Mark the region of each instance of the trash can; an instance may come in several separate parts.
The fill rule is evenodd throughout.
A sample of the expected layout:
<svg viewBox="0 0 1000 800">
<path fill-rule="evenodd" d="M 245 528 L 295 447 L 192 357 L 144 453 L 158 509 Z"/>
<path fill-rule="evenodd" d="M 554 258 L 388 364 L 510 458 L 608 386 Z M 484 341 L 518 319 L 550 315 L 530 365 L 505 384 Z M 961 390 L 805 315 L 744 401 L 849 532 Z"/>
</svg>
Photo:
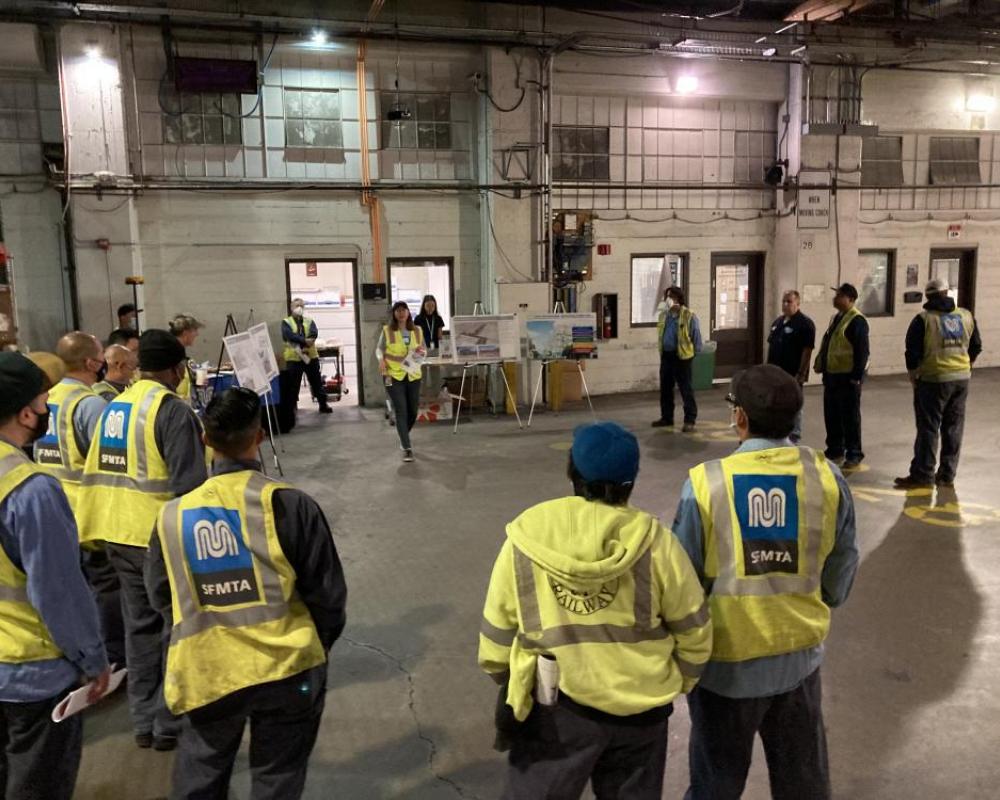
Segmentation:
<svg viewBox="0 0 1000 800">
<path fill-rule="evenodd" d="M 701 351 L 694 356 L 692 367 L 692 383 L 695 390 L 711 389 L 714 375 L 717 342 L 711 341 L 705 341 Z"/>
</svg>

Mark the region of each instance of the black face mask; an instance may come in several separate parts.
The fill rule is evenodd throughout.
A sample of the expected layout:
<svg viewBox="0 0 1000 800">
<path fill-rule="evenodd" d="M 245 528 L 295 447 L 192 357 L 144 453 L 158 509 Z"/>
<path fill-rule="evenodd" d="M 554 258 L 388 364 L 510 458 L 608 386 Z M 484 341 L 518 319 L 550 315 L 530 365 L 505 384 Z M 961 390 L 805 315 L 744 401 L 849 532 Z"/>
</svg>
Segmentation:
<svg viewBox="0 0 1000 800">
<path fill-rule="evenodd" d="M 49 426 L 50 412 L 47 407 L 45 413 L 39 413 L 33 409 L 29 409 L 36 415 L 36 422 L 32 427 L 28 428 L 31 432 L 30 442 L 34 442 L 46 435 Z"/>
<path fill-rule="evenodd" d="M 97 373 L 97 382 L 101 382 L 105 379 L 107 372 L 107 364 L 103 363 L 101 367 Z"/>
</svg>

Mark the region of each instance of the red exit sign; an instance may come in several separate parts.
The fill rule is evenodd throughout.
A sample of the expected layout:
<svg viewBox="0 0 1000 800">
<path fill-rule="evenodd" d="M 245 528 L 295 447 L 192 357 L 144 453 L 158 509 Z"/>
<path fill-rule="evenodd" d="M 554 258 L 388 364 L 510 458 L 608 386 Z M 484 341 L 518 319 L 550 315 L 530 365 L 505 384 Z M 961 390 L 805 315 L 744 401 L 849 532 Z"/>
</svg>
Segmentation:
<svg viewBox="0 0 1000 800">
<path fill-rule="evenodd" d="M 611 244 L 598 244 L 597 247 L 598 255 L 606 256 L 611 254 Z"/>
</svg>

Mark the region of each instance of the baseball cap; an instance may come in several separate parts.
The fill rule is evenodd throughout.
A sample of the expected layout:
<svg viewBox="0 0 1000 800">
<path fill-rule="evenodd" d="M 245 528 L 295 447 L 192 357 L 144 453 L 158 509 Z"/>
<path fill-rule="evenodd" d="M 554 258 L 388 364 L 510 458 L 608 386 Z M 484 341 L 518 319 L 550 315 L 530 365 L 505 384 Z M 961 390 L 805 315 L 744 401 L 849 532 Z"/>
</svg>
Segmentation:
<svg viewBox="0 0 1000 800">
<path fill-rule="evenodd" d="M 635 436 L 617 423 L 606 421 L 582 425 L 575 429 L 571 452 L 573 465 L 585 481 L 603 481 L 615 484 L 633 484 L 638 472 L 639 462 L 639 445 Z"/>
<path fill-rule="evenodd" d="M 732 378 L 730 391 L 734 402 L 747 414 L 753 432 L 780 430 L 786 426 L 791 430 L 795 416 L 802 407 L 803 401 L 802 390 L 797 380 L 779 367 L 769 364 L 750 367 L 738 373 Z"/>
<path fill-rule="evenodd" d="M 856 301 L 859 295 L 857 290 L 851 283 L 844 283 L 838 287 L 831 287 L 836 293 L 844 295 L 854 301 Z"/>
<path fill-rule="evenodd" d="M 930 294 L 946 292 L 949 290 L 949 286 L 948 282 L 940 278 L 936 278 L 929 280 L 925 287 L 925 294 Z"/>
<path fill-rule="evenodd" d="M 140 370 L 147 372 L 157 372 L 175 367 L 186 359 L 186 352 L 184 347 L 175 336 L 167 331 L 159 329 L 149 329 L 140 336 L 138 356 Z"/>
<path fill-rule="evenodd" d="M 0 352 L 0 416 L 5 417 L 18 412 L 29 404 L 47 388 L 48 379 L 44 371 L 28 358 L 18 352 Z"/>
</svg>

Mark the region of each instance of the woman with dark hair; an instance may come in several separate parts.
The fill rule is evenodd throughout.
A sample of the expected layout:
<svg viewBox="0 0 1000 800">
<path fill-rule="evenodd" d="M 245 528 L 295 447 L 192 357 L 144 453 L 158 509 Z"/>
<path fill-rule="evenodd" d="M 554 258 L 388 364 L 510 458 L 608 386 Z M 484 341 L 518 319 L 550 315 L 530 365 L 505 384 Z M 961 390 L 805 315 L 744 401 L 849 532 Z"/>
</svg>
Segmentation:
<svg viewBox="0 0 1000 800">
<path fill-rule="evenodd" d="M 404 462 L 414 461 L 410 437 L 410 432 L 417 419 L 420 393 L 421 363 L 426 353 L 422 329 L 414 325 L 407 303 L 401 301 L 393 304 L 389 322 L 383 327 L 376 349 L 380 372 L 385 377 L 386 389 L 393 407 Z"/>
<path fill-rule="evenodd" d="M 433 295 L 428 294 L 423 297 L 420 311 L 414 321 L 416 325 L 420 327 L 425 341 L 430 348 L 437 349 L 439 345 L 440 336 L 444 326 L 444 321 L 438 312 L 436 300 Z"/>
<path fill-rule="evenodd" d="M 674 423 L 674 385 L 678 385 L 683 403 L 683 432 L 693 432 L 697 416 L 697 406 L 692 384 L 692 364 L 695 354 L 702 350 L 702 340 L 698 319 L 685 304 L 685 296 L 681 287 L 671 286 L 664 292 L 664 302 L 661 306 L 657 328 L 660 356 L 660 418 L 652 423 L 652 427 L 672 427 Z"/>
</svg>

